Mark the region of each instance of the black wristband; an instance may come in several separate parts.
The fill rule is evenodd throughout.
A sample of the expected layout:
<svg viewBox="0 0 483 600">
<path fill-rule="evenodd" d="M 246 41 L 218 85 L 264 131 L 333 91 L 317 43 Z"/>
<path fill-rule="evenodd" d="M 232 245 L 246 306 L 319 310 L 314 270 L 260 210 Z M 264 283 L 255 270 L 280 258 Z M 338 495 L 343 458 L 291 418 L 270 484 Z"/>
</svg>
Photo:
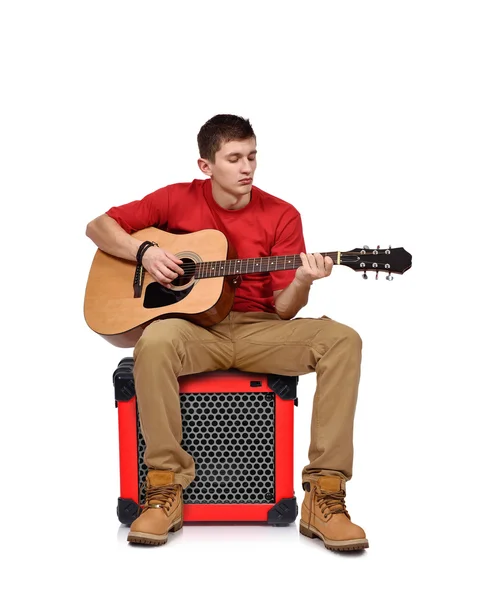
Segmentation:
<svg viewBox="0 0 483 600">
<path fill-rule="evenodd" d="M 139 247 L 136 256 L 136 260 L 138 265 L 142 265 L 142 261 L 144 254 L 147 250 L 150 247 L 154 246 L 158 246 L 158 244 L 154 242 L 148 241 L 144 241 Z"/>
</svg>

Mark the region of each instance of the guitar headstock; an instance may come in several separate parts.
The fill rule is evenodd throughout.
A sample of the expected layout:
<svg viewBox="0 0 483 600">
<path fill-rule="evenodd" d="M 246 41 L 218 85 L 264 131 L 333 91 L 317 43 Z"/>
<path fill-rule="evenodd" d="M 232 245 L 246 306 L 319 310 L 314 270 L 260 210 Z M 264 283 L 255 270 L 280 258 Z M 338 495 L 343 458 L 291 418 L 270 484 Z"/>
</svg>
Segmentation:
<svg viewBox="0 0 483 600">
<path fill-rule="evenodd" d="M 348 252 L 341 252 L 340 259 L 340 263 L 351 268 L 355 271 L 359 271 L 363 273 L 363 278 L 367 279 L 366 271 L 375 271 L 377 280 L 379 271 L 383 271 L 388 273 L 387 280 L 393 280 L 391 273 L 395 273 L 402 274 L 412 267 L 412 255 L 403 248 L 393 248 L 381 249 L 378 245 L 375 250 L 365 246 L 362 248 L 356 248 Z"/>
</svg>

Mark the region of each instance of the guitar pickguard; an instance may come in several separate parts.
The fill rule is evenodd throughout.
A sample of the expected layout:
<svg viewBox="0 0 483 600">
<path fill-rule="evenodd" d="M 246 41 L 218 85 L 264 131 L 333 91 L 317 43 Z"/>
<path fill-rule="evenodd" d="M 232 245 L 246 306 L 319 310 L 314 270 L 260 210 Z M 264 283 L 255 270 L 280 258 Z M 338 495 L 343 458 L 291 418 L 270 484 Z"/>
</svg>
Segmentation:
<svg viewBox="0 0 483 600">
<path fill-rule="evenodd" d="M 190 293 L 194 286 L 191 286 L 182 290 L 177 290 L 169 289 L 156 282 L 152 282 L 147 286 L 144 299 L 143 306 L 146 308 L 156 308 L 174 304 L 180 301 Z"/>
</svg>

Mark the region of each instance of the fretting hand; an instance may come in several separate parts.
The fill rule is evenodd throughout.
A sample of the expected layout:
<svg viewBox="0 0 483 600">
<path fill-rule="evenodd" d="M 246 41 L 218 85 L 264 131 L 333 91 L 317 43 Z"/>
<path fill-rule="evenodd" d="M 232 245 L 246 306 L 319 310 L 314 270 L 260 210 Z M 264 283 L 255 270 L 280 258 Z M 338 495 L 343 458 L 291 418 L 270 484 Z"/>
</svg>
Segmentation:
<svg viewBox="0 0 483 600">
<path fill-rule="evenodd" d="M 324 257 L 319 253 L 310 254 L 300 253 L 300 257 L 302 261 L 302 265 L 296 270 L 295 279 L 310 286 L 315 280 L 329 276 L 331 274 L 333 266 L 333 260 L 328 256 Z"/>
</svg>

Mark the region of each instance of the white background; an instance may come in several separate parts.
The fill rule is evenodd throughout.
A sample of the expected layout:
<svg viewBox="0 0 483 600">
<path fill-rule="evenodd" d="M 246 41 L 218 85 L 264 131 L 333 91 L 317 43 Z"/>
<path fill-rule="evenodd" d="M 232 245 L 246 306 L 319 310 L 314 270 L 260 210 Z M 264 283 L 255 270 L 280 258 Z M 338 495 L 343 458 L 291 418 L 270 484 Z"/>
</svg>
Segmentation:
<svg viewBox="0 0 483 600">
<path fill-rule="evenodd" d="M 3 224 L 3 397 L 2 458 L 3 550 L 9 558 L 10 598 L 43 592 L 53 598 L 162 596 L 183 593 L 200 597 L 287 597 L 302 596 L 394 598 L 464 595 L 473 599 L 481 593 L 478 565 L 481 561 L 481 338 L 480 245 L 482 185 L 482 3 L 461 1 L 217 2 L 97 2 L 5 2 L 0 14 L 1 74 L 1 189 Z M 366 529 L 371 548 L 361 555 L 334 554 L 298 533 L 298 523 L 287 528 L 187 525 L 159 548 L 130 547 L 115 514 L 119 487 L 117 421 L 111 377 L 118 360 L 131 352 L 115 348 L 89 330 L 83 319 L 83 294 L 95 247 L 85 235 L 86 223 L 111 207 L 140 198 L 163 185 L 198 178 L 196 135 L 203 122 L 223 111 L 249 118 L 257 134 L 259 159 L 255 185 L 294 204 L 301 211 L 308 251 L 350 250 L 361 245 L 403 247 L 413 255 L 413 268 L 393 281 L 367 279 L 344 267 L 335 267 L 331 277 L 316 283 L 301 316 L 328 315 L 355 328 L 364 340 L 362 380 L 356 417 L 354 475 L 347 487 L 347 504 L 353 520 Z M 301 378 L 295 428 L 295 491 L 301 505 L 300 471 L 306 463 L 315 375 Z"/>
</svg>

